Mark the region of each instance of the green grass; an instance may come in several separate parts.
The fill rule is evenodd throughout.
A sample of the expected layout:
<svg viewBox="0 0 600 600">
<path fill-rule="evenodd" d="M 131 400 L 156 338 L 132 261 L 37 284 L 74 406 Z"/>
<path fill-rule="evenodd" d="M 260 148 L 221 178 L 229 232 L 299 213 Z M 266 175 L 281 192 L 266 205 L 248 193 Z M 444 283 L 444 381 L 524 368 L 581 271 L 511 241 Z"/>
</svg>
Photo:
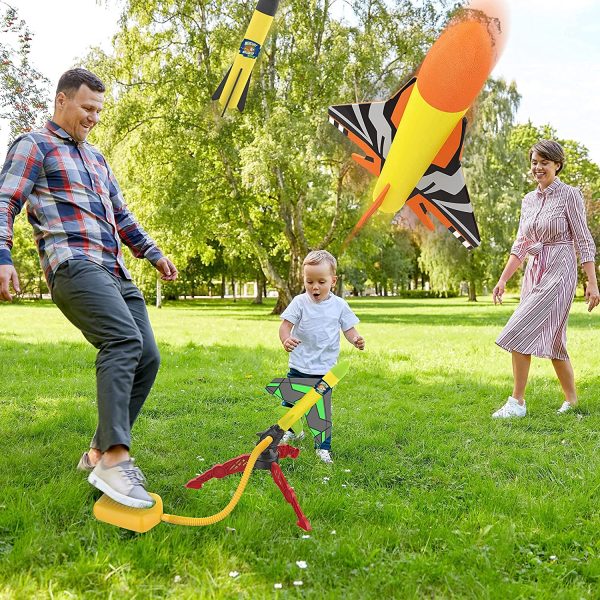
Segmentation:
<svg viewBox="0 0 600 600">
<path fill-rule="evenodd" d="M 485 298 L 474 306 L 461 299 L 420 301 L 364 298 L 352 302 L 368 347 L 363 354 L 343 342 L 343 357 L 351 360 L 351 370 L 334 392 L 334 449 L 336 461 L 332 469 L 318 462 L 307 440 L 299 459 L 281 464 L 314 528 L 305 540 L 291 509 L 264 472 L 256 472 L 231 517 L 213 526 L 194 529 L 163 524 L 140 536 L 93 520 L 91 508 L 98 495 L 74 467 L 95 426 L 94 351 L 51 304 L 0 305 L 0 598 L 433 598 L 595 598 L 600 588 L 600 430 L 597 315 L 588 315 L 582 302 L 574 304 L 569 329 L 569 348 L 577 375 L 581 406 L 574 414 L 555 415 L 562 398 L 549 361 L 533 360 L 526 419 L 498 423 L 489 417 L 511 391 L 510 355 L 496 347 L 493 341 L 517 303 L 514 299 L 496 308 Z M 133 452 L 150 481 L 150 489 L 163 497 L 166 512 L 195 516 L 213 515 L 229 501 L 239 477 L 211 481 L 200 491 L 182 487 L 195 473 L 253 448 L 255 434 L 280 418 L 275 401 L 262 390 L 271 377 L 285 375 L 288 359 L 277 339 L 278 318 L 268 315 L 272 307 L 215 301 L 149 309 L 163 358 L 156 385 L 135 428 Z M 309 567 L 300 570 L 295 561 L 306 561 Z"/>
</svg>

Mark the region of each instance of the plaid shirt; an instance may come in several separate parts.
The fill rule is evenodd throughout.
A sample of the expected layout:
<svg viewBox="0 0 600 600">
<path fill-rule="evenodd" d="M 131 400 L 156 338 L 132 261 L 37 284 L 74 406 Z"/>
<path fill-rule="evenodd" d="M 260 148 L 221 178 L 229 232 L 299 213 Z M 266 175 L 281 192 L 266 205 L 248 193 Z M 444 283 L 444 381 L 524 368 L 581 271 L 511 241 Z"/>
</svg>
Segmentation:
<svg viewBox="0 0 600 600">
<path fill-rule="evenodd" d="M 24 135 L 17 139 L 10 148 L 0 176 L 0 265 L 12 264 L 11 256 L 13 223 L 26 201 L 28 218 L 33 228 L 42 267 L 49 282 L 60 264 L 71 259 L 87 259 L 104 267 L 117 276 L 132 279 L 123 262 L 121 240 L 130 248 L 136 257 L 149 259 L 154 266 L 163 254 L 127 208 L 115 177 L 101 153 L 87 142 L 77 143 L 60 127 L 50 120 L 44 128 Z"/>
</svg>

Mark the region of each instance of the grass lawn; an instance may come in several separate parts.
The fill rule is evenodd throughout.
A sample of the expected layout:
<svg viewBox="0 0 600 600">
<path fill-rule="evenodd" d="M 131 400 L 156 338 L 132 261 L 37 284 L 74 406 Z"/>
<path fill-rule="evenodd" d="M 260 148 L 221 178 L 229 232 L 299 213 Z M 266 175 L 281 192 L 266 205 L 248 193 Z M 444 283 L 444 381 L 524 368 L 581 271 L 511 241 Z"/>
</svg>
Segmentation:
<svg viewBox="0 0 600 600">
<path fill-rule="evenodd" d="M 94 351 L 51 303 L 0 305 L 0 598 L 381 598 L 598 598 L 600 594 L 600 431 L 599 314 L 589 315 L 581 300 L 574 304 L 569 327 L 569 348 L 577 376 L 581 408 L 567 415 L 555 415 L 563 400 L 549 360 L 533 359 L 528 397 L 528 417 L 503 423 L 489 418 L 511 391 L 510 355 L 495 346 L 494 339 L 517 304 L 514 298 L 495 308 L 486 297 L 474 306 L 461 299 L 416 301 L 366 298 L 351 301 L 368 348 L 361 354 L 343 340 L 342 357 L 351 360 L 350 372 L 334 391 L 333 467 L 319 463 L 307 439 L 299 459 L 280 463 L 313 527 L 308 538 L 295 524 L 295 515 L 265 472 L 254 472 L 242 500 L 229 518 L 211 527 L 189 528 L 163 524 L 140 536 L 96 521 L 90 512 L 98 494 L 74 468 L 95 427 Z M 156 385 L 134 430 L 133 453 L 149 479 L 149 489 L 162 495 L 166 512 L 192 516 L 211 516 L 229 501 L 239 476 L 209 482 L 202 490 L 187 490 L 182 485 L 197 473 L 253 448 L 255 435 L 280 417 L 276 401 L 262 390 L 272 377 L 286 375 L 287 357 L 277 338 L 279 319 L 268 314 L 273 306 L 213 301 L 169 305 L 150 312 L 163 359 Z"/>
</svg>

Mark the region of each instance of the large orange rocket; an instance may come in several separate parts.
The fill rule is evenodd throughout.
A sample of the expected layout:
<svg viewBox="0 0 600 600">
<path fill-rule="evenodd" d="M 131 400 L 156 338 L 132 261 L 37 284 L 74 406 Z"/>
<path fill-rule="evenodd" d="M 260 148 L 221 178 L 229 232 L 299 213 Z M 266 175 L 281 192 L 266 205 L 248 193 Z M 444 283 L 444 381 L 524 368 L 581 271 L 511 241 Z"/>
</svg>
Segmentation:
<svg viewBox="0 0 600 600">
<path fill-rule="evenodd" d="M 352 234 L 356 234 L 374 212 L 396 213 L 406 202 L 428 229 L 435 229 L 429 214 L 434 215 L 469 249 L 480 244 L 480 237 L 462 172 L 460 161 L 466 125 L 465 114 L 476 98 L 500 56 L 506 36 L 507 21 L 501 0 L 475 0 L 458 12 L 428 52 L 416 75 L 388 101 L 329 106 L 330 121 L 364 151 L 365 156 L 353 154 L 354 159 L 378 178 L 373 194 L 373 202 L 359 221 Z"/>
</svg>

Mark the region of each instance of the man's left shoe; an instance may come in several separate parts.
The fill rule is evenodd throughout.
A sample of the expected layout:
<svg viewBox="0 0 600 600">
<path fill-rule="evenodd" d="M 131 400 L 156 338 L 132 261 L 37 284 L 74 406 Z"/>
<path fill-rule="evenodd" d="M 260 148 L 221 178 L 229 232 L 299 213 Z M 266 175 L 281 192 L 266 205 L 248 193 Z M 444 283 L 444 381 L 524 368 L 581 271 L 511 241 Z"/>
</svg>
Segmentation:
<svg viewBox="0 0 600 600">
<path fill-rule="evenodd" d="M 77 466 L 77 470 L 87 472 L 91 472 L 96 467 L 92 463 L 89 457 L 89 454 L 86 450 L 82 455 Z"/>
<path fill-rule="evenodd" d="M 316 450 L 316 454 L 322 462 L 326 463 L 327 464 L 333 464 L 333 459 L 332 459 L 330 451 L 326 449 L 321 449 L 317 448 Z"/>
<path fill-rule="evenodd" d="M 564 401 L 560 408 L 557 410 L 557 414 L 563 414 L 571 410 L 575 407 L 567 401 Z"/>
<path fill-rule="evenodd" d="M 154 505 L 154 499 L 146 492 L 146 480 L 140 469 L 134 465 L 134 459 L 130 458 L 110 467 L 105 466 L 103 457 L 98 463 L 88 477 L 88 482 L 111 498 L 116 502 L 132 508 L 149 508 Z"/>
</svg>

